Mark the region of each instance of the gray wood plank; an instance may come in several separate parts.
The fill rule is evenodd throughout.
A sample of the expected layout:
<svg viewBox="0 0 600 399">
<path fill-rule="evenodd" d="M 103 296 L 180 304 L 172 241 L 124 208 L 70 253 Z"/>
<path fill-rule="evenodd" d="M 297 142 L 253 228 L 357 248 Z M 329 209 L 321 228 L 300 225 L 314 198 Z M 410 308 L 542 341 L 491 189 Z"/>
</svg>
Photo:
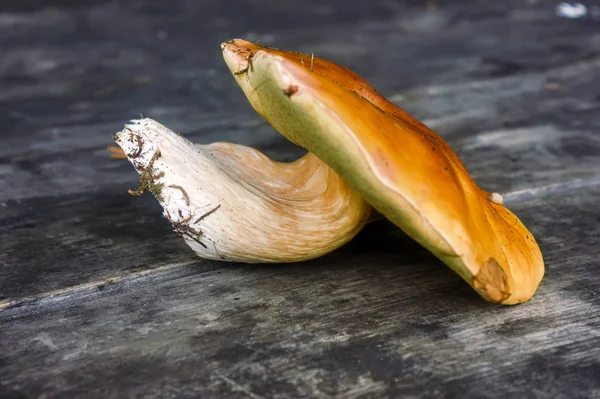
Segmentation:
<svg viewBox="0 0 600 399">
<path fill-rule="evenodd" d="M 29 13 L 12 13 L 0 23 L 0 36 L 11 49 L 0 64 L 0 81 L 9 89 L 0 91 L 0 116 L 6 129 L 0 148 L 0 260 L 1 265 L 0 296 L 6 301 L 130 274 L 144 268 L 161 267 L 173 263 L 197 261 L 159 215 L 158 207 L 147 199 L 137 204 L 125 191 L 137 184 L 137 175 L 128 163 L 109 159 L 105 147 L 125 120 L 141 112 L 181 131 L 196 142 L 229 141 L 252 145 L 281 160 L 292 160 L 304 152 L 275 133 L 269 125 L 254 114 L 227 71 L 219 53 L 218 40 L 209 35 L 192 41 L 191 36 L 200 33 L 185 3 L 175 3 L 170 15 L 184 25 L 166 24 L 174 30 L 165 43 L 153 36 L 161 23 L 156 10 L 120 3 L 98 3 L 89 9 L 79 7 Z M 550 187 L 554 191 L 594 183 L 600 176 L 600 137 L 595 113 L 600 105 L 596 93 L 600 60 L 590 55 L 600 43 L 587 24 L 561 21 L 542 11 L 546 5 L 531 7 L 519 2 L 510 13 L 484 2 L 465 9 L 450 5 L 440 6 L 439 12 L 425 13 L 420 5 L 382 17 L 354 19 L 362 8 L 346 11 L 355 17 L 340 22 L 335 14 L 328 14 L 308 32 L 296 25 L 275 28 L 263 12 L 266 26 L 261 37 L 306 52 L 314 51 L 357 69 L 394 100 L 423 119 L 449 140 L 481 187 L 513 198 Z M 528 42 L 504 41 L 508 28 L 514 35 L 544 32 L 544 46 L 531 56 Z M 94 20 L 84 34 L 75 35 L 68 26 L 83 15 Z M 439 34 L 412 33 L 403 26 L 420 22 Z M 14 26 L 20 27 L 23 40 L 51 36 L 34 47 L 14 37 Z M 25 248 L 51 249 L 51 256 L 40 259 L 28 254 Z M 119 248 L 110 236 L 125 236 L 124 230 L 132 234 Z M 140 29 L 126 35 L 118 21 Z M 63 84 L 66 88 L 53 94 L 41 89 Z M 486 18 L 473 18 L 477 10 L 489 12 Z M 210 3 L 215 16 L 223 11 L 216 3 Z M 279 17 L 291 3 L 273 11 Z M 514 67 L 499 71 L 503 60 Z M 47 32 L 55 24 L 66 31 Z M 478 30 L 477 40 L 471 40 L 472 30 Z M 364 28 L 356 34 L 355 22 Z"/>
<path fill-rule="evenodd" d="M 600 148 L 599 121 L 600 36 L 594 16 L 570 20 L 556 16 L 555 2 L 511 0 L 436 1 L 437 9 L 426 11 L 427 1 L 254 1 L 60 1 L 25 0 L 0 5 L 0 397 L 334 397 L 437 397 L 600 397 L 598 245 L 600 237 Z M 125 191 L 138 183 L 129 164 L 108 159 L 104 148 L 125 122 L 143 113 L 199 142 L 231 141 L 254 146 L 279 160 L 291 160 L 304 152 L 285 141 L 255 115 L 229 75 L 220 56 L 219 42 L 237 36 L 328 58 L 356 70 L 393 101 L 425 121 L 450 142 L 482 187 L 503 193 L 510 206 L 539 239 L 547 264 L 547 275 L 533 301 L 517 307 L 495 307 L 481 301 L 458 277 L 387 222 L 372 223 L 349 245 L 315 262 L 293 265 L 251 266 L 208 262 L 196 258 L 161 216 L 152 197 L 132 198 Z"/>
<path fill-rule="evenodd" d="M 512 307 L 496 306 L 483 302 L 459 278 L 387 223 L 371 225 L 350 246 L 317 261 L 304 264 L 280 266 L 240 265 L 208 271 L 191 267 L 172 269 L 23 304 L 0 313 L 0 361 L 4 391 L 27 396 L 64 397 L 285 397 L 305 395 L 311 397 L 405 397 L 565 397 L 594 397 L 600 393 L 600 282 L 597 278 L 600 232 L 600 185 L 520 202 L 516 207 L 538 236 L 547 262 L 547 276 L 531 302 Z"/>
<path fill-rule="evenodd" d="M 0 201 L 0 261 L 2 277 L 0 281 L 0 303 L 81 284 L 121 277 L 145 268 L 162 267 L 170 263 L 193 262 L 206 268 L 207 263 L 195 257 L 162 216 L 159 206 L 149 194 L 141 198 L 128 196 L 127 189 L 137 187 L 137 175 L 127 162 L 110 160 L 103 153 L 92 157 L 88 151 L 76 154 L 65 154 L 62 159 L 49 161 L 50 168 L 57 177 L 53 180 L 47 180 L 36 170 L 40 165 L 26 161 L 12 163 L 35 171 L 22 190 L 40 189 L 48 196 Z M 535 196 L 537 192 L 577 190 L 579 187 L 600 182 L 600 136 L 592 136 L 576 130 L 559 130 L 550 124 L 542 126 L 489 132 L 461 140 L 461 155 L 476 180 L 484 188 L 502 193 L 509 202 L 509 209 L 522 196 Z M 275 145 L 270 148 L 267 140 L 261 147 L 281 157 L 292 158 L 298 151 L 290 146 L 286 147 Z M 54 191 L 57 181 L 65 182 L 66 187 L 75 187 L 86 192 L 63 195 Z M 73 173 L 90 176 L 90 181 L 79 180 Z M 14 194 L 19 186 L 15 183 L 8 192 Z M 48 251 L 51 255 L 40 258 L 38 253 Z"/>
<path fill-rule="evenodd" d="M 160 206 L 151 196 L 140 200 L 123 194 L 124 187 L 118 192 L 106 192 L 101 195 L 78 195 L 58 197 L 46 197 L 19 202 L 10 202 L 2 211 L 2 232 L 0 236 L 0 267 L 2 271 L 0 282 L 0 307 L 13 300 L 33 297 L 83 284 L 102 284 L 133 273 L 143 273 L 149 269 L 159 269 L 170 265 L 193 264 L 200 269 L 210 269 L 216 267 L 216 263 L 199 260 L 162 216 Z"/>
<path fill-rule="evenodd" d="M 284 141 L 253 113 L 227 71 L 217 48 L 221 40 L 245 33 L 277 46 L 321 55 L 355 69 L 396 102 L 437 129 L 464 157 L 470 170 L 479 171 L 485 185 L 495 182 L 499 191 L 513 191 L 537 185 L 539 176 L 521 176 L 501 181 L 513 169 L 544 169 L 545 179 L 557 182 L 587 177 L 599 160 L 598 136 L 589 133 L 599 128 L 595 115 L 600 107 L 596 84 L 600 68 L 600 37 L 591 23 L 558 19 L 545 1 L 531 6 L 522 1 L 500 6 L 481 1 L 464 7 L 459 4 L 441 4 L 437 11 L 424 13 L 422 4 L 397 8 L 385 1 L 369 7 L 353 2 L 349 8 L 326 4 L 321 16 L 295 14 L 294 23 L 287 23 L 292 3 L 262 10 L 253 22 L 230 21 L 215 35 L 208 34 L 189 3 L 174 3 L 164 22 L 161 6 L 115 3 L 10 16 L 0 26 L 6 52 L 0 70 L 2 124 L 9 133 L 0 148 L 0 184 L 11 189 L 0 192 L 0 200 L 80 193 L 131 180 L 125 169 L 114 170 L 104 157 L 104 146 L 111 144 L 111 135 L 129 119 L 144 114 L 201 142 L 229 140 L 262 148 L 267 145 L 284 146 Z M 481 133 L 507 131 L 507 135 L 524 128 L 552 130 L 541 144 L 540 162 L 496 162 L 486 168 L 461 147 Z M 218 2 L 209 2 L 202 14 L 206 19 L 226 15 Z M 81 33 L 73 27 L 79 17 L 91 21 Z M 65 32 L 48 32 L 47 24 L 60 25 Z M 518 38 L 544 38 L 540 46 Z M 156 34 L 171 29 L 168 39 L 160 40 Z M 261 26 L 262 30 L 247 33 L 242 27 Z M 539 136 L 531 136 L 531 145 L 536 146 Z M 576 160 L 580 168 L 566 171 Z M 18 30 L 24 42 L 14 39 Z M 315 13 L 308 8 L 297 12 Z M 239 18 L 238 11 L 228 18 Z"/>
</svg>

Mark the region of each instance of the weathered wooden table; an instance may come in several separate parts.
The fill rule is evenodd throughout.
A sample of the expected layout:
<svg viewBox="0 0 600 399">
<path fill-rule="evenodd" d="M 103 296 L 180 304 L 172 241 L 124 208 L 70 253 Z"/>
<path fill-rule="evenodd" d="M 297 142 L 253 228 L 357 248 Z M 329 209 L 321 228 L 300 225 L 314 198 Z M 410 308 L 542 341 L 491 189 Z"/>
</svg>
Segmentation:
<svg viewBox="0 0 600 399">
<path fill-rule="evenodd" d="M 1 3 L 0 26 L 0 398 L 149 397 L 509 397 L 600 397 L 600 22 L 592 11 L 578 20 L 558 17 L 554 1 L 462 1 L 432 2 L 284 0 L 262 1 L 62 1 L 60 7 L 40 0 Z M 129 162 L 110 160 L 105 148 L 125 122 L 144 114 L 198 142 L 229 141 L 251 145 L 280 160 L 291 160 L 303 153 L 277 134 L 251 109 L 222 61 L 219 44 L 235 36 L 330 59 L 359 72 L 381 92 L 439 132 L 459 154 L 478 183 L 487 190 L 503 193 L 509 206 L 537 236 L 547 264 L 546 276 L 532 301 L 515 307 L 493 306 L 481 300 L 461 279 L 387 221 L 370 224 L 354 241 L 330 255 L 309 263 L 271 266 L 216 263 L 197 258 L 161 215 L 159 206 L 150 195 L 135 199 L 126 192 L 137 185 L 137 176 Z"/>
</svg>

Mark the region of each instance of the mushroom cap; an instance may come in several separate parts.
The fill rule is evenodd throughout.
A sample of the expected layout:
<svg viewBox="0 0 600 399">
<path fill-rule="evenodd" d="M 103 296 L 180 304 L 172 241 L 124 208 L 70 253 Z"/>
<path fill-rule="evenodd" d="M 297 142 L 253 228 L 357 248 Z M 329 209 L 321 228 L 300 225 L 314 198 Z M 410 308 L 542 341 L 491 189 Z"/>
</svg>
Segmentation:
<svg viewBox="0 0 600 399">
<path fill-rule="evenodd" d="M 240 39 L 235 39 L 222 44 L 224 59 L 255 110 L 290 141 L 307 149 L 326 163 L 378 211 L 455 271 L 485 299 L 493 303 L 514 304 L 524 302 L 534 294 L 544 274 L 544 264 L 541 252 L 533 236 L 516 216 L 487 192 L 477 186 L 456 154 L 439 135 L 379 94 L 365 80 L 346 68 L 313 56 L 262 47 Z"/>
</svg>

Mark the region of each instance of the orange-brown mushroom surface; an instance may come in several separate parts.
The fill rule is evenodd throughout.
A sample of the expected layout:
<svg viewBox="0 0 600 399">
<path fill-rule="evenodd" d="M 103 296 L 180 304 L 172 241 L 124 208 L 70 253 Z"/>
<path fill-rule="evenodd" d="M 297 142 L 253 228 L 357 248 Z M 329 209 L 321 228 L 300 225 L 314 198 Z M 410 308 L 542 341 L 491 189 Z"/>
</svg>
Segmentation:
<svg viewBox="0 0 600 399">
<path fill-rule="evenodd" d="M 376 92 L 367 82 L 346 68 L 312 56 L 258 46 L 243 40 L 236 39 L 222 44 L 224 59 L 254 109 L 289 140 L 307 149 L 326 163 L 377 210 L 454 270 L 486 300 L 497 303 L 514 304 L 526 301 L 534 294 L 544 274 L 543 258 L 534 237 L 514 214 L 502 205 L 498 195 L 487 192 L 477 186 L 453 150 L 434 132 Z"/>
</svg>

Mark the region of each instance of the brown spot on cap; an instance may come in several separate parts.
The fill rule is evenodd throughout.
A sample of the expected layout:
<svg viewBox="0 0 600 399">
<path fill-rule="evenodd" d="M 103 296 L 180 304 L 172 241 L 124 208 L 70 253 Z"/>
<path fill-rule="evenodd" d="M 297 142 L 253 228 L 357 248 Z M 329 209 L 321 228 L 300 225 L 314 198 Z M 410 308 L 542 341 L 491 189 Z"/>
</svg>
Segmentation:
<svg viewBox="0 0 600 399">
<path fill-rule="evenodd" d="M 473 279 L 473 286 L 480 294 L 491 302 L 499 304 L 511 296 L 508 278 L 505 272 L 495 258 L 491 258 L 486 262 L 484 263 L 479 272 Z"/>
<path fill-rule="evenodd" d="M 296 85 L 289 85 L 287 89 L 283 90 L 283 93 L 288 97 L 290 97 L 298 91 L 298 86 Z"/>
</svg>

